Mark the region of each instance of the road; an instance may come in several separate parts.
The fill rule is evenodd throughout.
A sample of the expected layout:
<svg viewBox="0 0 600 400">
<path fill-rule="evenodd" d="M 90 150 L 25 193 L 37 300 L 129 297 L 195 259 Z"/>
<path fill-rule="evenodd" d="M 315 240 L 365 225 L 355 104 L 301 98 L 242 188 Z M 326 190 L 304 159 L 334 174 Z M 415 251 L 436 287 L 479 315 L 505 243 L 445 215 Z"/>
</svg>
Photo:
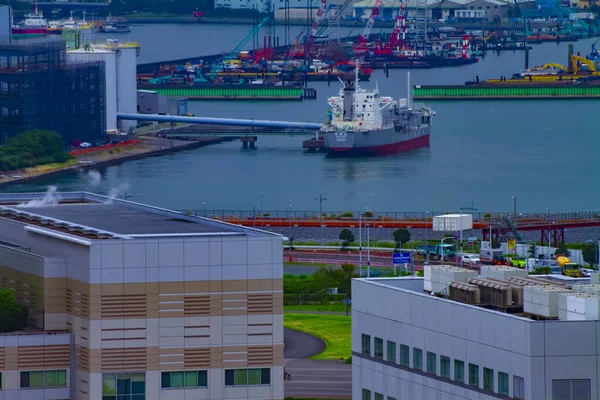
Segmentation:
<svg viewBox="0 0 600 400">
<path fill-rule="evenodd" d="M 308 357 L 322 352 L 326 344 L 320 339 L 306 333 L 285 329 L 284 334 L 285 349 L 284 353 L 286 370 L 292 375 L 292 381 L 285 381 L 285 396 L 301 398 L 311 398 L 352 399 L 352 378 L 351 365 L 327 360 L 309 360 Z"/>
</svg>

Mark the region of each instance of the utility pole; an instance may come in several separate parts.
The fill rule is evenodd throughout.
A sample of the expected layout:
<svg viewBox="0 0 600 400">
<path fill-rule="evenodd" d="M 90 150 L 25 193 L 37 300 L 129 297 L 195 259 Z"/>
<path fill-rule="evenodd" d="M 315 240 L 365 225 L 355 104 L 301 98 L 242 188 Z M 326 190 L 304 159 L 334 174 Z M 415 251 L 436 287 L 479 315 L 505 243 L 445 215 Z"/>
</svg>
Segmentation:
<svg viewBox="0 0 600 400">
<path fill-rule="evenodd" d="M 366 225 L 367 233 L 367 277 L 371 278 L 370 277 L 370 225 L 368 224 Z"/>
<path fill-rule="evenodd" d="M 314 199 L 319 201 L 319 214 L 320 228 L 321 242 L 321 246 L 323 246 L 323 228 L 322 219 L 323 215 L 322 206 L 323 201 L 324 201 L 328 199 L 327 197 L 320 194 L 319 197 L 314 197 L 316 198 Z"/>
</svg>

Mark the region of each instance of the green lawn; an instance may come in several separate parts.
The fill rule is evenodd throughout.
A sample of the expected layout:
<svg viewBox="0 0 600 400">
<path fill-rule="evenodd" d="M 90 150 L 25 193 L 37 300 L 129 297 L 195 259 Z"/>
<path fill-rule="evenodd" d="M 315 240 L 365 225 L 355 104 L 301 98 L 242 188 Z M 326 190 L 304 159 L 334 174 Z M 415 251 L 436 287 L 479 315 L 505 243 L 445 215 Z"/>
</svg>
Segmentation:
<svg viewBox="0 0 600 400">
<path fill-rule="evenodd" d="M 341 312 L 346 313 L 346 304 L 341 304 L 337 303 L 335 304 L 328 304 L 324 305 L 320 304 L 293 305 L 284 306 L 284 311 L 292 313 L 295 311 L 320 312 Z M 351 312 L 351 307 L 350 305 L 348 311 Z"/>
<path fill-rule="evenodd" d="M 326 345 L 326 349 L 321 353 L 310 358 L 312 359 L 331 359 L 336 360 L 342 358 L 347 358 L 351 356 L 351 317 L 339 315 L 317 314 L 300 314 L 286 313 L 284 316 L 284 327 L 308 333 L 318 337 L 325 341 Z"/>
</svg>

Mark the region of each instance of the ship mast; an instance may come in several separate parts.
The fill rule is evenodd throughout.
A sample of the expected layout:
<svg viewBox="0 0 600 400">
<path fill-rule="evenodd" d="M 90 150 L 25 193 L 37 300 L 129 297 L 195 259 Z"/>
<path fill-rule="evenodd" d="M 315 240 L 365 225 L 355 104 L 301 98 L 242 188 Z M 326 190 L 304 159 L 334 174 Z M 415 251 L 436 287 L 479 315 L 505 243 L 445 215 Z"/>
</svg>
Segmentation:
<svg viewBox="0 0 600 400">
<path fill-rule="evenodd" d="M 355 90 L 358 91 L 359 87 L 359 66 L 360 68 L 359 60 L 356 60 L 355 65 Z"/>
<path fill-rule="evenodd" d="M 410 109 L 412 107 L 411 92 L 411 87 L 410 72 L 411 71 L 407 72 L 407 107 Z"/>
</svg>

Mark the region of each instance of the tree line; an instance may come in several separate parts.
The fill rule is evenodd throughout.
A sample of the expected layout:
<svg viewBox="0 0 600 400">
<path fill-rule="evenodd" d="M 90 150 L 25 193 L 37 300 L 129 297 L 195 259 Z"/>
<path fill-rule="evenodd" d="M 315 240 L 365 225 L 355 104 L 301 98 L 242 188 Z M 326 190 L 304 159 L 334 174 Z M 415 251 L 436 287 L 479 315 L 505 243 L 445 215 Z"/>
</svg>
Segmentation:
<svg viewBox="0 0 600 400">
<path fill-rule="evenodd" d="M 33 167 L 39 165 L 54 163 L 62 163 L 72 158 L 65 149 L 62 137 L 58 133 L 44 130 L 31 130 L 17 135 L 12 138 L 5 144 L 0 147 L 0 171 L 12 171 L 20 169 Z"/>
</svg>

